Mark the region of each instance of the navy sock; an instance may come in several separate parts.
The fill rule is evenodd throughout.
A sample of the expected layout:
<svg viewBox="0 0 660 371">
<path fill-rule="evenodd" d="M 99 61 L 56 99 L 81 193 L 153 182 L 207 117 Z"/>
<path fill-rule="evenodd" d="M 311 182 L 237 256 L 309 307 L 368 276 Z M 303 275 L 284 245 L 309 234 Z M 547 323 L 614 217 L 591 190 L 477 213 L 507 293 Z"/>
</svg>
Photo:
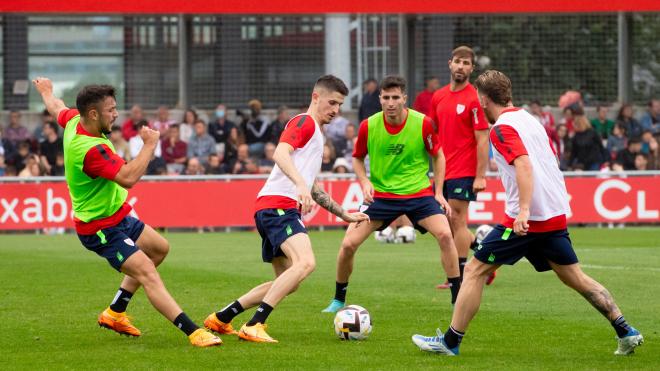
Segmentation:
<svg viewBox="0 0 660 371">
<path fill-rule="evenodd" d="M 260 323 L 264 324 L 266 320 L 270 314 L 273 309 L 274 308 L 264 302 L 261 302 L 261 303 L 251 320 L 247 322 L 247 326 L 252 326 L 256 324 L 256 323 Z"/>
<path fill-rule="evenodd" d="M 217 318 L 224 323 L 228 323 L 232 321 L 233 318 L 244 311 L 244 309 L 240 303 L 237 300 L 227 306 L 216 313 Z"/>
<path fill-rule="evenodd" d="M 110 305 L 110 309 L 115 312 L 120 313 L 125 312 L 128 304 L 133 295 L 134 294 L 120 287 L 113 300 Z"/>
<path fill-rule="evenodd" d="M 445 332 L 444 336 L 444 340 L 447 346 L 452 349 L 458 347 L 460 344 L 465 333 L 456 330 L 452 328 L 454 327 L 449 326 L 448 330 Z"/>
<path fill-rule="evenodd" d="M 614 328 L 616 332 L 618 337 L 620 338 L 624 336 L 628 333 L 631 328 L 627 323 L 623 315 L 621 315 L 616 319 L 612 321 L 611 322 L 612 327 Z"/>
<path fill-rule="evenodd" d="M 182 311 L 175 319 L 176 320 L 172 321 L 175 326 L 184 332 L 188 336 L 198 329 L 200 328 Z"/>
<path fill-rule="evenodd" d="M 459 267 L 460 277 L 461 281 L 462 281 L 464 273 L 464 269 L 467 261 L 467 257 L 459 257 Z"/>
<path fill-rule="evenodd" d="M 451 278 L 448 277 L 448 282 L 450 286 L 451 294 L 451 302 L 453 305 L 456 301 L 458 293 L 460 289 L 461 283 L 461 277 L 457 277 Z"/>
<path fill-rule="evenodd" d="M 336 282 L 336 290 L 334 299 L 339 301 L 343 303 L 345 303 L 348 283 L 349 282 L 343 283 Z"/>
</svg>

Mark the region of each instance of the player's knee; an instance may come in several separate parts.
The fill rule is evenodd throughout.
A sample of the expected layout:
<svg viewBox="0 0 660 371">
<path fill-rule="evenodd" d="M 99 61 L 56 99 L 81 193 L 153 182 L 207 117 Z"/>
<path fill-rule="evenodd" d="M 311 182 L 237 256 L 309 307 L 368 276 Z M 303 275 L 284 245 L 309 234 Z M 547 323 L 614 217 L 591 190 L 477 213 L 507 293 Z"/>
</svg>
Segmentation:
<svg viewBox="0 0 660 371">
<path fill-rule="evenodd" d="M 162 241 L 156 246 L 155 250 L 156 256 L 156 260 L 161 261 L 167 256 L 170 250 L 170 245 L 168 241 L 164 239 L 162 239 Z"/>
<path fill-rule="evenodd" d="M 296 268 L 300 270 L 304 277 L 306 277 L 312 273 L 316 268 L 316 263 L 314 258 L 313 257 L 311 258 L 303 259 L 293 264 L 297 267 Z"/>
<path fill-rule="evenodd" d="M 344 254 L 353 255 L 354 255 L 359 247 L 359 244 L 355 243 L 352 239 L 348 238 L 344 238 L 341 245 L 341 249 Z"/>
<path fill-rule="evenodd" d="M 452 210 L 452 213 L 450 219 L 449 217 L 449 222 L 450 222 L 453 228 L 457 228 L 462 227 L 467 225 L 465 218 L 465 214 L 461 211 L 458 209 L 454 210 Z"/>
</svg>

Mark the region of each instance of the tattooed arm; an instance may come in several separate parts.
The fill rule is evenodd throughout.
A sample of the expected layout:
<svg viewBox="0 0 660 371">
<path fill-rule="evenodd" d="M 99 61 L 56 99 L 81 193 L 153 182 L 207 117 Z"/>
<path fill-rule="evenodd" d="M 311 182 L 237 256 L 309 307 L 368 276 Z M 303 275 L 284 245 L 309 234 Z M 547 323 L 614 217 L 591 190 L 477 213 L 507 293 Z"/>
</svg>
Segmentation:
<svg viewBox="0 0 660 371">
<path fill-rule="evenodd" d="M 367 215 L 363 213 L 348 213 L 335 201 L 314 182 L 311 192 L 311 196 L 314 201 L 320 206 L 324 208 L 333 214 L 339 217 L 346 222 L 350 223 L 353 222 L 359 222 L 370 219 Z"/>
</svg>

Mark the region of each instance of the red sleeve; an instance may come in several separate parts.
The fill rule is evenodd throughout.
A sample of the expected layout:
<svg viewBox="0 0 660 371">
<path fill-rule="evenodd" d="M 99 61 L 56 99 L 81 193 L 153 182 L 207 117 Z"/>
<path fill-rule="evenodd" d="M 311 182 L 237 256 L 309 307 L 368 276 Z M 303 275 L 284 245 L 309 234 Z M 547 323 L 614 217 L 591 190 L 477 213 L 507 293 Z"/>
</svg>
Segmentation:
<svg viewBox="0 0 660 371">
<path fill-rule="evenodd" d="M 528 153 L 520 137 L 515 129 L 509 125 L 496 125 L 490 132 L 490 140 L 494 147 L 505 159 L 511 165 L 515 159 L 520 156 L 527 155 Z"/>
<path fill-rule="evenodd" d="M 423 137 L 425 145 L 426 150 L 431 156 L 435 156 L 441 148 L 438 135 L 435 126 L 434 122 L 426 115 L 423 122 Z"/>
<path fill-rule="evenodd" d="M 357 139 L 354 146 L 354 150 L 352 156 L 356 158 L 364 158 L 368 153 L 367 143 L 368 137 L 368 119 L 364 119 L 361 123 L 359 127 Z"/>
<path fill-rule="evenodd" d="M 478 99 L 474 99 L 470 105 L 471 115 L 471 120 L 475 131 L 478 130 L 486 130 L 489 128 L 488 121 L 485 116 L 483 109 L 479 103 Z"/>
<path fill-rule="evenodd" d="M 121 167 L 124 165 L 125 161 L 111 150 L 107 145 L 99 144 L 89 150 L 85 156 L 83 170 L 87 175 L 93 178 L 99 177 L 99 176 L 109 180 L 114 180 Z"/>
<path fill-rule="evenodd" d="M 57 122 L 62 128 L 66 128 L 66 124 L 67 124 L 69 120 L 78 115 L 79 115 L 79 111 L 76 109 L 63 109 L 65 110 L 61 110 L 58 116 Z"/>
<path fill-rule="evenodd" d="M 316 125 L 313 119 L 308 115 L 301 115 L 295 117 L 288 122 L 280 137 L 280 141 L 290 144 L 294 149 L 301 148 L 306 145 L 313 135 L 314 134 Z"/>
<path fill-rule="evenodd" d="M 413 109 L 419 112 L 421 112 L 421 103 L 420 99 L 421 93 L 419 93 L 416 97 L 413 103 Z"/>
</svg>

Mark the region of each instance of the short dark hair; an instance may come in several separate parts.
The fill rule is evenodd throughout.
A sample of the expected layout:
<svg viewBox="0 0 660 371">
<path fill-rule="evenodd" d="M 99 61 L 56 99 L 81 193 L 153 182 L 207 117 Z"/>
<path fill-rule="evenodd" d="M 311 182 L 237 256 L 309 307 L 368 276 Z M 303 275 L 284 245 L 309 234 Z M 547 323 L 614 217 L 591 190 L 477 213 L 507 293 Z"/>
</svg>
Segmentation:
<svg viewBox="0 0 660 371">
<path fill-rule="evenodd" d="M 456 48 L 452 51 L 452 56 L 451 54 L 452 59 L 456 57 L 463 58 L 469 58 L 471 61 L 473 66 L 475 64 L 476 60 L 476 56 L 472 48 L 464 45 Z"/>
<path fill-rule="evenodd" d="M 106 98 L 109 97 L 115 98 L 115 88 L 109 85 L 86 85 L 78 94 L 76 100 L 76 106 L 81 115 L 85 116 L 92 108 L 96 108 L 95 106 Z"/>
<path fill-rule="evenodd" d="M 172 124 L 168 127 L 171 129 L 175 129 L 179 130 L 180 129 L 180 125 L 176 123 Z"/>
<path fill-rule="evenodd" d="M 511 102 L 512 102 L 512 85 L 510 79 L 502 72 L 495 70 L 488 70 L 480 75 L 475 82 L 475 85 L 481 94 L 484 94 L 496 104 L 504 106 Z"/>
<path fill-rule="evenodd" d="M 541 102 L 537 99 L 533 100 L 530 103 L 530 105 L 536 105 L 541 106 Z"/>
<path fill-rule="evenodd" d="M 343 81 L 337 77 L 333 75 L 324 75 L 319 78 L 316 82 L 314 88 L 323 88 L 331 92 L 337 92 L 345 96 L 348 95 L 348 89 Z"/>
<path fill-rule="evenodd" d="M 139 121 L 135 124 L 136 129 L 138 129 L 144 126 L 150 127 L 149 126 L 149 124 L 147 120 L 143 119 Z"/>
<path fill-rule="evenodd" d="M 403 77 L 395 75 L 389 75 L 382 80 L 380 84 L 380 90 L 387 90 L 395 88 L 400 88 L 401 92 L 405 94 L 406 90 L 406 81 Z"/>
</svg>

